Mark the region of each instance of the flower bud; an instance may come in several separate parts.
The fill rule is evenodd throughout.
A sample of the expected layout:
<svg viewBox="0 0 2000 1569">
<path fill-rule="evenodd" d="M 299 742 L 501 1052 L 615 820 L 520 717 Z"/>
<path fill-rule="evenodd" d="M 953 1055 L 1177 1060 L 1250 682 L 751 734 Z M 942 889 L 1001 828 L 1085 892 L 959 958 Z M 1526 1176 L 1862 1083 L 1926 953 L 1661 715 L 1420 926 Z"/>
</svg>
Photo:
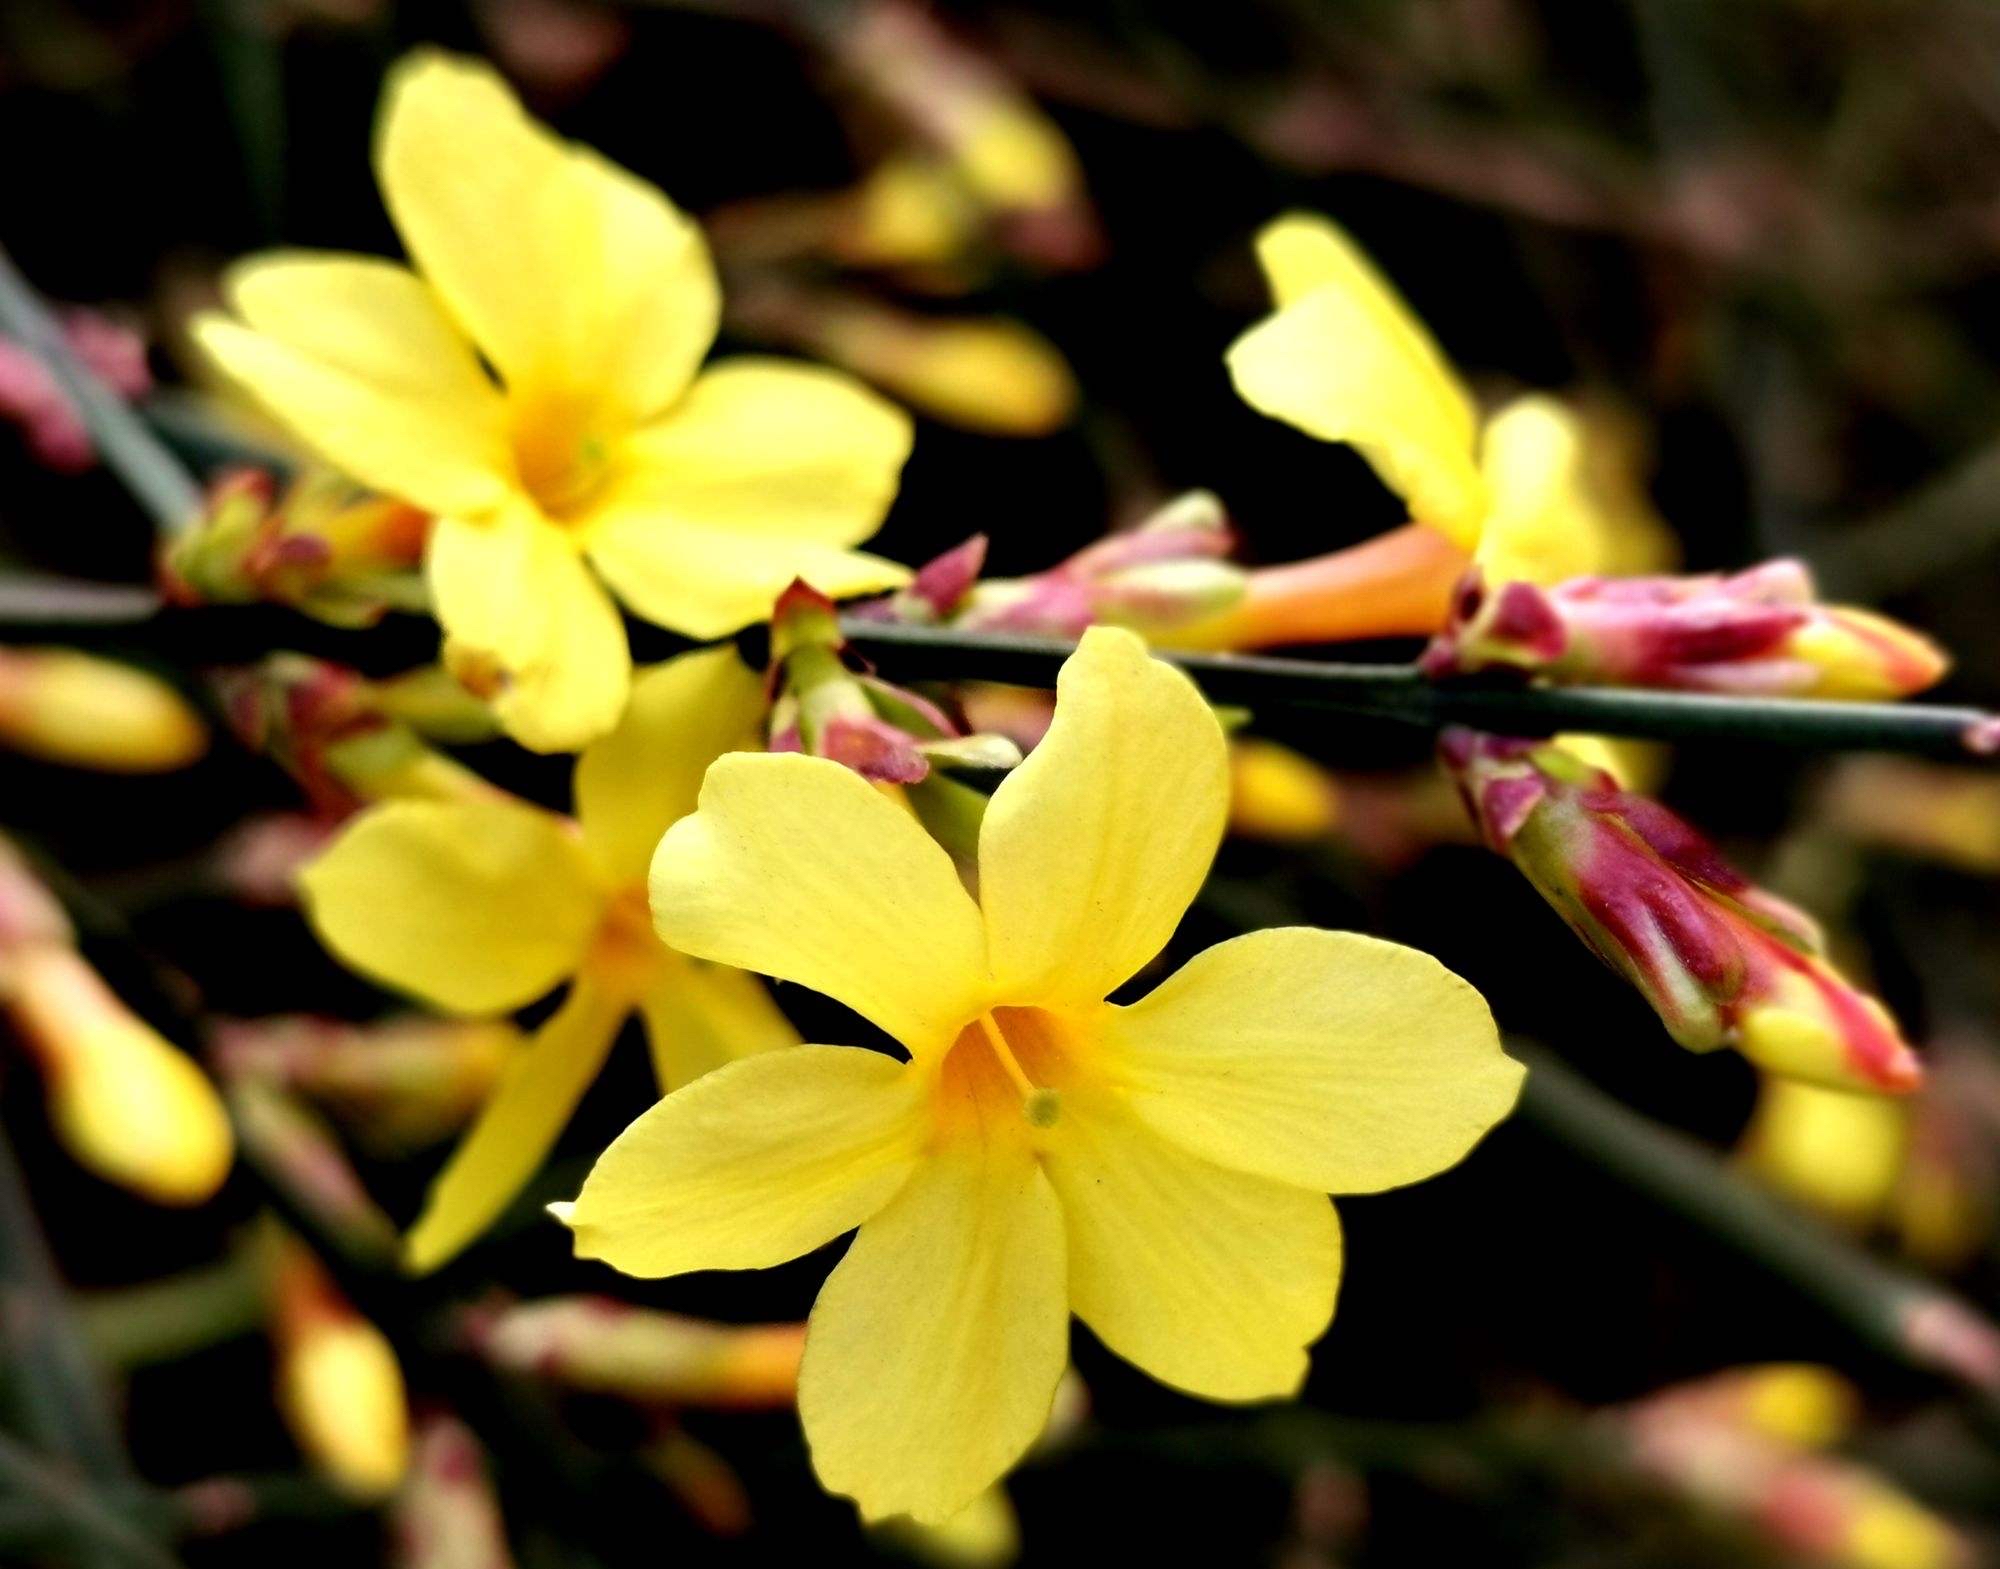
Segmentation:
<svg viewBox="0 0 2000 1569">
<path fill-rule="evenodd" d="M 71 474 L 87 471 L 97 459 L 94 443 L 87 425 L 52 372 L 33 351 L 13 341 L 0 339 L 0 418 L 18 425 L 34 458 L 46 467 Z M 65 312 L 60 328 L 70 350 L 99 381 L 122 399 L 137 399 L 153 387 L 143 338 L 128 327 L 94 311 L 79 309 Z"/>
<path fill-rule="evenodd" d="M 1016 633 L 1074 639 L 1092 624 L 1116 624 L 1171 643 L 1177 630 L 1210 622 L 1242 596 L 1247 573 L 1225 560 L 1235 541 L 1220 501 L 1211 493 L 1196 490 L 1176 498 L 1134 528 L 1114 533 L 1048 569 L 1029 578 L 978 580 L 986 546 L 979 535 L 923 567 L 910 585 L 875 611 L 886 618 L 928 623 L 947 620 L 967 630 Z"/>
<path fill-rule="evenodd" d="M 1815 1452 L 1841 1435 L 1851 1421 L 1855 1398 L 1851 1386 L 1830 1371 L 1796 1364 L 1737 1370 L 1662 1392 L 1606 1415 L 1640 1469 L 1666 1487 L 1737 1522 L 1777 1552 L 1844 1569 L 1968 1569 L 1975 1557 L 1964 1535 L 1869 1468 Z"/>
<path fill-rule="evenodd" d="M 607 1297 L 571 1296 L 524 1303 L 472 1318 L 467 1326 L 475 1348 L 495 1365 L 577 1390 L 615 1396 L 646 1405 L 749 1409 L 789 1407 L 793 1402 L 805 1330 L 803 1324 L 728 1325 L 634 1307 Z"/>
<path fill-rule="evenodd" d="M 1753 885 L 1683 820 L 1552 743 L 1504 738 L 1453 728 L 1440 737 L 1439 755 L 1490 848 L 1507 855 L 1589 948 L 1638 987 L 1677 1043 L 1700 1052 L 1732 1045 L 1764 1069 L 1836 1087 L 1902 1094 L 1921 1081 L 1921 1066 L 1884 1007 L 1846 982 L 1821 956 L 1821 936 L 1809 916 Z"/>
<path fill-rule="evenodd" d="M 1000 735 L 970 734 L 938 705 L 914 692 L 875 678 L 848 650 L 833 602 L 803 582 L 796 582 L 779 598 L 772 620 L 770 746 L 773 751 L 802 751 L 843 763 L 865 777 L 884 783 L 911 785 L 924 781 L 933 765 L 1006 768 L 1020 761 L 1020 750 Z"/>
<path fill-rule="evenodd" d="M 1468 572 L 1453 596 L 1448 621 L 1419 661 L 1426 674 L 1439 678 L 1510 669 L 1557 684 L 1583 683 L 1768 696 L 1874 699 L 1905 697 L 1935 684 L 1949 667 L 1945 655 L 1924 636 L 1869 611 L 1817 603 L 1812 578 L 1804 564 L 1787 558 L 1730 576 L 1575 578 L 1546 588 L 1520 580 L 1488 582 L 1477 566 Z"/>
<path fill-rule="evenodd" d="M 0 649 L 0 743 L 51 762 L 118 773 L 153 773 L 183 768 L 199 758 L 207 748 L 207 727 L 173 687 L 142 670 L 65 648 Z"/>
<path fill-rule="evenodd" d="M 317 1114 L 285 1090 L 269 1082 L 249 1077 L 230 1084 L 228 1096 L 246 1153 L 286 1196 L 351 1258 L 382 1264 L 396 1257 L 401 1244 L 397 1227 L 372 1199 L 330 1128 Z"/>
<path fill-rule="evenodd" d="M 431 523 L 428 515 L 406 504 L 360 490 L 327 469 L 309 469 L 280 492 L 271 475 L 252 468 L 227 471 L 210 489 L 198 526 L 172 540 L 161 561 L 160 573 L 167 596 L 179 604 L 275 602 L 338 627 L 373 626 L 391 609 L 420 609 L 424 602 L 418 570 Z"/>
<path fill-rule="evenodd" d="M 409 1463 L 409 1420 L 404 1379 L 393 1349 L 380 1331 L 353 1308 L 306 1246 L 288 1233 L 274 1232 L 271 1244 L 272 1335 L 276 1357 L 276 1394 L 280 1413 L 307 1460 L 343 1491 L 361 1501 L 384 1498 L 401 1483 Z"/>
<path fill-rule="evenodd" d="M 78 1162 L 104 1179 L 160 1204 L 189 1205 L 205 1202 L 222 1185 L 233 1159 L 233 1136 L 219 1096 L 193 1061 L 126 1008 L 85 960 L 68 945 L 37 943 L 0 950 L 0 1005 L 42 1068 L 51 1125 L 61 1143 Z"/>
<path fill-rule="evenodd" d="M 233 1079 L 259 1079 L 293 1090 L 328 1110 L 367 1148 L 386 1155 L 421 1148 L 459 1131 L 484 1104 L 506 1063 L 524 1044 L 520 1032 L 507 1022 L 407 1016 L 363 1025 L 295 1014 L 252 1021 L 226 1021 L 217 1026 L 212 1056 L 220 1072 Z"/>
<path fill-rule="evenodd" d="M 492 786 L 445 754 L 428 745 L 414 724 L 399 715 L 413 712 L 445 734 L 476 736 L 478 731 L 456 699 L 441 700 L 427 675 L 372 683 L 350 668 L 296 654 L 275 654 L 256 665 L 225 671 L 215 680 L 229 723 L 246 745 L 271 757 L 298 782 L 317 811 L 341 817 L 372 801 L 403 798 L 454 799 L 491 796 Z"/>
<path fill-rule="evenodd" d="M 513 1569 L 502 1515 L 478 1441 L 466 1424 L 447 1414 L 432 1414 L 418 1421 L 406 1482 L 395 1504 L 392 1519 L 395 1569 Z"/>
</svg>

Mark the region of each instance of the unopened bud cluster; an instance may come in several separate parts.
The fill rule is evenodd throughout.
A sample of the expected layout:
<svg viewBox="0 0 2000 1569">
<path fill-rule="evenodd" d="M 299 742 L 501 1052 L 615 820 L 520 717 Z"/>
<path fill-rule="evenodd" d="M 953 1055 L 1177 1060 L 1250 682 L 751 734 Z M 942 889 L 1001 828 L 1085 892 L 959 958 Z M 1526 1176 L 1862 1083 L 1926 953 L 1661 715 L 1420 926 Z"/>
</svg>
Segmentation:
<svg viewBox="0 0 2000 1569">
<path fill-rule="evenodd" d="M 1700 1052 L 1730 1045 L 1772 1072 L 1839 1086 L 1895 1093 L 1912 1090 L 1922 1078 L 1918 1060 L 1883 1006 L 1845 981 L 1822 957 L 1819 931 L 1809 916 L 1752 884 L 1686 822 L 1555 744 L 1452 729 L 1440 738 L 1440 753 L 1489 847 L 1508 856 L 1588 947 L 1637 986 L 1677 1043 Z"/>
</svg>

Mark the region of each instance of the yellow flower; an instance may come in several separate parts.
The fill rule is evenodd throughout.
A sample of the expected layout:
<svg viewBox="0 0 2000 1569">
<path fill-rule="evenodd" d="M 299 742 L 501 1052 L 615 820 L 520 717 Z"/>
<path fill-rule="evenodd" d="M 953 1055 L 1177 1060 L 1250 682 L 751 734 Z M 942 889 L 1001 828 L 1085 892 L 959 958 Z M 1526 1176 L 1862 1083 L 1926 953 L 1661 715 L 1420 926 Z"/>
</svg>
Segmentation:
<svg viewBox="0 0 2000 1569">
<path fill-rule="evenodd" d="M 761 682 L 727 647 L 686 654 L 642 674 L 620 728 L 584 751 L 575 770 L 576 823 L 507 798 L 388 802 L 357 816 L 301 878 L 307 913 L 323 941 L 349 966 L 452 1014 L 480 1016 L 521 1008 L 567 980 L 565 1001 L 508 1065 L 474 1126 L 442 1172 L 405 1246 L 412 1269 L 434 1269 L 477 1236 L 536 1171 L 633 1010 L 643 1017 L 662 1089 L 687 1083 L 718 1063 L 797 1038 L 755 978 L 671 954 L 654 936 L 646 911 L 646 864 L 665 826 L 694 807 L 703 768 L 748 736 L 763 704 Z"/>
<path fill-rule="evenodd" d="M 422 51 L 391 72 L 376 143 L 377 179 L 415 268 L 358 256 L 294 253 L 252 258 L 231 272 L 227 293 L 241 320 L 204 317 L 197 336 L 219 364 L 328 461 L 371 487 L 437 514 L 424 565 L 450 660 L 469 682 L 491 687 L 509 733 L 538 750 L 569 750 L 611 729 L 624 705 L 631 662 L 611 591 L 638 615 L 696 639 L 719 637 L 758 619 L 797 575 L 834 597 L 893 586 L 907 575 L 894 564 L 850 551 L 881 522 L 911 442 L 907 416 L 839 372 L 769 359 L 741 358 L 697 374 L 718 325 L 719 287 L 700 231 L 656 189 L 586 149 L 562 142 L 531 120 L 489 67 Z"/>
<path fill-rule="evenodd" d="M 1218 945 L 1129 1007 L 1103 1000 L 1157 955 L 1202 884 L 1224 827 L 1229 791 L 1223 732 L 1191 684 L 1125 631 L 1093 627 L 1061 674 L 1056 715 L 1043 741 L 992 797 L 979 838 L 977 903 L 911 815 L 840 764 L 800 755 L 726 756 L 707 771 L 698 811 L 669 830 L 652 865 L 652 903 L 660 934 L 677 949 L 811 986 L 847 1004 L 908 1049 L 907 1063 L 874 1051 L 813 1045 L 729 1065 L 662 1101 L 610 1146 L 565 1215 L 581 1253 L 640 1276 L 776 1265 L 861 1227 L 812 1312 L 800 1384 L 800 1409 L 820 1479 L 868 1515 L 946 1521 L 1014 1462 L 1041 1431 L 1066 1362 L 1072 1310 L 1118 1353 L 1180 1390 L 1242 1402 L 1295 1392 L 1333 1308 L 1342 1248 L 1328 1192 L 1367 1192 L 1417 1180 L 1455 1163 L 1512 1105 L 1519 1079 L 1476 992 L 1425 955 L 1368 937 L 1298 928 L 1263 931 Z"/>
<path fill-rule="evenodd" d="M 1487 420 L 1425 327 L 1349 237 L 1324 217 L 1294 213 L 1271 224 L 1258 236 L 1257 251 L 1279 309 L 1232 345 L 1226 360 L 1237 391 L 1251 405 L 1322 440 L 1352 444 L 1408 506 L 1412 516 L 1475 555 L 1489 582 L 1519 578 L 1546 584 L 1589 573 L 1660 568 L 1671 541 L 1631 484 L 1621 483 L 1584 414 L 1542 393 L 1514 398 Z"/>
</svg>

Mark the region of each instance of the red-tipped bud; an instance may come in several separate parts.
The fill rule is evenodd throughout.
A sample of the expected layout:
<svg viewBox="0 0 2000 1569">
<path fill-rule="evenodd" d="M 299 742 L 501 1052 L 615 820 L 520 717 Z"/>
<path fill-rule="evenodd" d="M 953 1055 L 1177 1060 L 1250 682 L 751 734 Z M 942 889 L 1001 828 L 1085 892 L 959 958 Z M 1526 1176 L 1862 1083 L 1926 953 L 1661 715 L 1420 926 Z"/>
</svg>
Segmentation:
<svg viewBox="0 0 2000 1569">
<path fill-rule="evenodd" d="M 215 677 L 224 712 L 243 743 L 271 757 L 300 784 L 316 811 L 340 817 L 369 802 L 400 798 L 456 799 L 491 795 L 493 787 L 424 740 L 419 723 L 455 740 L 479 733 L 466 713 L 473 699 L 438 699 L 436 682 L 414 674 L 377 684 L 348 668 L 298 654 L 276 654 L 257 665 L 224 671 Z"/>
<path fill-rule="evenodd" d="M 1448 621 L 1422 657 L 1422 668 L 1435 678 L 1503 669 L 1558 683 L 1585 683 L 1751 695 L 1865 699 L 1900 698 L 1927 689 L 1944 675 L 1949 661 L 1928 638 L 1870 611 L 1818 603 L 1810 573 L 1800 561 L 1779 560 L 1733 575 L 1616 578 L 1581 577 L 1546 588 L 1518 580 L 1488 584 L 1475 566 L 1454 594 Z"/>
<path fill-rule="evenodd" d="M 1000 736 L 972 734 L 935 703 L 917 693 L 879 679 L 848 648 L 832 601 L 802 582 L 795 582 L 779 599 L 773 615 L 771 638 L 769 745 L 772 751 L 801 751 L 835 760 L 878 782 L 911 786 L 925 780 L 934 765 L 1006 768 L 1020 760 L 1020 750 Z"/>
<path fill-rule="evenodd" d="M 1640 990 L 1677 1042 L 1699 1052 L 1732 1045 L 1768 1070 L 1841 1087 L 1901 1094 L 1921 1080 L 1921 1066 L 1885 1008 L 1844 980 L 1821 956 L 1818 928 L 1808 916 L 1750 883 L 1686 822 L 1552 743 L 1502 738 L 1454 728 L 1440 738 L 1440 755 L 1490 848 L 1508 855 L 1585 943 Z"/>
<path fill-rule="evenodd" d="M 1642 1470 L 1678 1494 L 1732 1519 L 1785 1556 L 1846 1569 L 1967 1569 L 1976 1560 L 1970 1541 L 1950 1524 L 1904 1494 L 1874 1470 L 1817 1452 L 1844 1430 L 1856 1402 L 1852 1388 L 1831 1371 L 1802 1364 L 1737 1370 L 1668 1390 L 1607 1414 L 1607 1421 Z"/>
<path fill-rule="evenodd" d="M 513 1569 L 503 1518 L 478 1440 L 462 1422 L 446 1414 L 433 1414 L 419 1419 L 406 1480 L 392 1514 L 395 1569 Z"/>
<path fill-rule="evenodd" d="M 431 518 L 409 505 L 360 490 L 327 470 L 310 470 L 279 493 L 273 477 L 256 469 L 228 471 L 211 488 L 198 526 L 174 540 L 161 560 L 160 573 L 166 593 L 179 604 L 276 602 L 339 627 L 369 626 L 393 609 L 419 609 L 424 602 L 418 572 Z"/>
</svg>

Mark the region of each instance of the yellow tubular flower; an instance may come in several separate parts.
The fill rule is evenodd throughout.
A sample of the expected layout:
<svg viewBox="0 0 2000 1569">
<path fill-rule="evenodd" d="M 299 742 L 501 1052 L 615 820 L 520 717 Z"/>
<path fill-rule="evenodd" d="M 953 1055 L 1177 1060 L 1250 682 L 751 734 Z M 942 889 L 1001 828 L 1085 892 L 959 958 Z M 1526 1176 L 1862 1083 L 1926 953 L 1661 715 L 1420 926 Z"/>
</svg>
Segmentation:
<svg viewBox="0 0 2000 1569">
<path fill-rule="evenodd" d="M 720 291 L 699 229 L 648 183 L 535 124 L 488 66 L 425 50 L 400 63 L 386 86 L 376 149 L 377 179 L 415 268 L 354 256 L 299 253 L 252 258 L 231 272 L 227 292 L 239 319 L 204 317 L 196 334 L 215 360 L 326 460 L 372 487 L 437 514 L 425 568 L 450 661 L 469 683 L 489 686 L 509 733 L 538 750 L 570 750 L 612 729 L 625 703 L 631 660 L 610 591 L 640 616 L 695 638 L 717 638 L 758 619 L 795 576 L 836 597 L 897 585 L 904 569 L 849 549 L 874 531 L 893 496 L 912 439 L 908 417 L 840 372 L 753 357 L 698 371 L 717 328 Z"/>
<path fill-rule="evenodd" d="M 580 1252 L 639 1276 L 776 1265 L 861 1227 L 812 1311 L 799 1389 L 801 1413 L 820 1479 L 873 1517 L 947 1521 L 1015 1462 L 1042 1429 L 1066 1361 L 1072 1310 L 1115 1351 L 1175 1387 L 1217 1400 L 1256 1401 L 1295 1392 L 1333 1311 L 1342 1247 L 1328 1192 L 1368 1192 L 1421 1179 L 1455 1163 L 1512 1106 L 1520 1079 L 1478 994 L 1425 955 L 1368 937 L 1298 928 L 1263 931 L 1219 945 L 1129 1007 L 1103 1000 L 1160 952 L 1201 885 L 1225 826 L 1229 773 L 1223 731 L 1192 685 L 1126 631 L 1094 627 L 1064 668 L 1047 736 L 993 796 L 979 837 L 979 903 L 910 814 L 841 765 L 801 755 L 726 756 L 708 770 L 697 812 L 669 830 L 652 865 L 652 901 L 659 932 L 674 947 L 829 993 L 900 1041 L 910 1058 L 818 1045 L 731 1064 L 659 1103 L 610 1146 L 565 1214 Z"/>
<path fill-rule="evenodd" d="M 651 851 L 668 824 L 694 808 L 702 771 L 712 759 L 747 739 L 764 703 L 761 684 L 728 647 L 688 653 L 640 675 L 621 726 L 582 753 L 574 773 L 578 824 L 510 799 L 390 802 L 358 815 L 300 879 L 307 913 L 325 944 L 354 969 L 452 1014 L 487 1015 L 522 1007 L 568 981 L 564 1002 L 505 1069 L 475 1124 L 441 1173 L 405 1246 L 413 1270 L 436 1268 L 482 1232 L 535 1172 L 600 1067 L 625 1020 L 636 1010 L 643 1017 L 663 1091 L 743 1054 L 797 1039 L 755 978 L 672 954 L 655 937 L 646 916 L 645 875 Z"/>
<path fill-rule="evenodd" d="M 1324 217 L 1294 213 L 1271 224 L 1258 236 L 1257 251 L 1279 309 L 1239 338 L 1227 353 L 1227 365 L 1239 395 L 1260 411 L 1324 440 L 1352 444 L 1408 506 L 1412 516 L 1474 554 L 1489 582 L 1517 579 L 1546 583 L 1595 572 L 1626 570 L 1633 560 L 1656 564 L 1667 535 L 1630 486 L 1607 487 L 1602 448 L 1579 412 L 1545 394 L 1516 398 L 1483 423 L 1476 403 L 1422 323 L 1348 236 Z"/>
</svg>

